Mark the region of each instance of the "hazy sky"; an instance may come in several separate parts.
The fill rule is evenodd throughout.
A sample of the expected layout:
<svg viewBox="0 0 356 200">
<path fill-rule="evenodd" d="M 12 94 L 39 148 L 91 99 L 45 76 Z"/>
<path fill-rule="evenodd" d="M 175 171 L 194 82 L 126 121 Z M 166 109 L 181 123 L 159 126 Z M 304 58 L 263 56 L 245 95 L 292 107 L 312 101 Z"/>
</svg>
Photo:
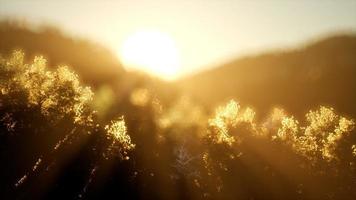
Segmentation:
<svg viewBox="0 0 356 200">
<path fill-rule="evenodd" d="M 0 18 L 15 16 L 33 22 L 53 23 L 63 28 L 70 33 L 87 37 L 103 43 L 107 45 L 120 56 L 119 50 L 124 40 L 137 30 L 150 29 L 161 31 L 171 36 L 175 41 L 180 53 L 182 70 L 182 74 L 204 69 L 214 63 L 219 63 L 231 58 L 271 48 L 292 47 L 299 43 L 337 30 L 346 31 L 356 31 L 356 0 L 322 0 L 318 1 L 308 0 L 289 1 L 281 0 L 240 1 L 236 0 L 179 0 L 175 1 L 161 0 L 150 1 L 140 0 L 63 0 L 59 1 L 43 0 L 0 0 Z"/>
</svg>

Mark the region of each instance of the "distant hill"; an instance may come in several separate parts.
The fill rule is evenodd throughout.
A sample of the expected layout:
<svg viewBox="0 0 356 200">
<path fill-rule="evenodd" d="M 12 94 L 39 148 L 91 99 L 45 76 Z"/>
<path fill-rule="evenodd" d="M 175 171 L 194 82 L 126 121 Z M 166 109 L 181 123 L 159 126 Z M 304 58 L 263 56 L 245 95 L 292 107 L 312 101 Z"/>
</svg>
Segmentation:
<svg viewBox="0 0 356 200">
<path fill-rule="evenodd" d="M 78 75 L 85 84 L 93 87 L 94 91 L 103 87 L 109 86 L 114 92 L 115 103 L 119 104 L 126 99 L 129 99 L 131 92 L 137 88 L 150 88 L 164 102 L 168 103 L 173 101 L 178 94 L 176 88 L 171 84 L 138 71 L 125 71 L 117 57 L 108 49 L 101 45 L 82 38 L 69 36 L 56 27 L 49 26 L 34 26 L 31 24 L 24 24 L 18 21 L 0 21 L 0 54 L 5 56 L 10 54 L 15 49 L 20 49 L 24 50 L 27 59 L 32 60 L 35 55 L 44 55 L 49 63 L 48 66 L 52 67 L 56 67 L 61 64 L 69 65 Z"/>
<path fill-rule="evenodd" d="M 281 52 L 274 52 L 248 57 L 237 59 L 220 66 L 216 66 L 210 70 L 183 79 L 176 82 L 179 87 L 192 95 L 202 103 L 209 106 L 218 104 L 227 99 L 234 98 L 245 104 L 255 107 L 259 113 L 268 113 L 273 106 L 280 106 L 284 108 L 288 111 L 300 115 L 320 104 L 333 106 L 340 112 L 356 117 L 356 35 L 340 35 L 327 38 L 310 44 L 297 49 Z"/>
<path fill-rule="evenodd" d="M 115 81 L 124 70 L 116 56 L 108 49 L 100 45 L 84 39 L 71 37 L 52 27 L 40 27 L 34 28 L 29 25 L 18 22 L 4 21 L 0 23 L 0 54 L 7 55 L 15 49 L 20 49 L 24 50 L 28 59 L 32 59 L 36 55 L 44 55 L 48 60 L 50 66 L 56 66 L 60 64 L 64 64 L 68 65 L 79 74 L 81 79 L 85 82 L 95 86 L 103 83 L 107 83 L 111 81 Z"/>
</svg>

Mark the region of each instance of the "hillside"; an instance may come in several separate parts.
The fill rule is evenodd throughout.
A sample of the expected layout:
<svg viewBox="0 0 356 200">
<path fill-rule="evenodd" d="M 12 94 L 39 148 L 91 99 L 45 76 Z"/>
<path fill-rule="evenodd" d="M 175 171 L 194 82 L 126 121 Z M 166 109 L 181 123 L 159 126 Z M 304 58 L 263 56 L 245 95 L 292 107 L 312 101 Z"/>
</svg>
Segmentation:
<svg viewBox="0 0 356 200">
<path fill-rule="evenodd" d="M 210 106 L 217 104 L 223 100 L 234 98 L 243 103 L 256 108 L 256 110 L 265 114 L 274 106 L 280 106 L 284 108 L 288 111 L 300 115 L 310 109 L 320 104 L 330 105 L 347 115 L 356 116 L 356 44 L 356 35 L 340 35 L 327 38 L 310 44 L 297 49 L 280 52 L 272 52 L 254 56 L 237 59 L 222 65 L 213 67 L 212 69 L 181 80 L 177 81 L 177 85 L 204 104 Z"/>
<path fill-rule="evenodd" d="M 43 26 L 35 28 L 30 28 L 31 25 L 24 24 L 17 22 L 12 22 L 4 21 L 0 23 L 0 54 L 4 55 L 8 55 L 15 49 L 21 49 L 27 54 L 27 58 L 31 59 L 36 55 L 44 55 L 47 59 L 49 63 L 49 66 L 55 66 L 63 64 L 68 65 L 73 68 L 73 70 L 79 74 L 80 78 L 90 85 L 95 86 L 103 83 L 107 83 L 116 80 L 124 70 L 116 56 L 107 48 L 99 44 L 81 38 L 71 37 L 63 33 L 59 29 L 52 27 L 47 27 Z"/>
</svg>

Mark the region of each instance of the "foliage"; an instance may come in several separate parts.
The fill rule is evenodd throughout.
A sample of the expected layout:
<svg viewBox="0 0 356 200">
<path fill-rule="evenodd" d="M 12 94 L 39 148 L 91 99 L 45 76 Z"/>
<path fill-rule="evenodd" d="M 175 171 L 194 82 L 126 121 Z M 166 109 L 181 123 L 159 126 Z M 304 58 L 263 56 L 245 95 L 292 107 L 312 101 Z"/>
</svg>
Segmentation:
<svg viewBox="0 0 356 200">
<path fill-rule="evenodd" d="M 126 96 L 118 96 L 113 88 L 103 87 L 96 91 L 97 95 L 89 88 L 82 86 L 77 75 L 63 65 L 52 71 L 47 69 L 46 60 L 42 57 L 36 57 L 32 63 L 26 64 L 22 51 L 17 51 L 9 58 L 0 58 L 0 148 L 1 176 L 5 177 L 0 183 L 6 186 L 3 193 L 11 198 L 15 198 L 27 195 L 31 198 L 96 198 L 126 197 L 130 199 L 318 199 L 354 199 L 356 195 L 354 190 L 356 173 L 356 141 L 354 120 L 337 113 L 334 108 L 322 106 L 315 110 L 310 110 L 303 119 L 288 114 L 284 109 L 276 108 L 265 118 L 258 117 L 254 109 L 242 106 L 233 99 L 212 112 L 189 97 L 184 95 L 168 103 L 148 84 L 138 84 L 128 89 Z M 36 182 L 49 188 L 37 186 Z M 17 158 L 10 157 L 15 153 Z M 72 184 L 69 190 L 68 184 Z"/>
<path fill-rule="evenodd" d="M 292 117 L 284 117 L 281 121 L 281 127 L 279 128 L 277 134 L 272 138 L 281 140 L 291 145 L 296 151 L 310 160 L 323 159 L 329 161 L 340 159 L 336 154 L 336 151 L 342 140 L 344 139 L 353 131 L 355 123 L 354 121 L 341 116 L 337 115 L 332 108 L 322 106 L 316 111 L 309 111 L 306 115 L 306 120 L 308 124 L 305 126 L 299 126 L 299 122 Z"/>
<path fill-rule="evenodd" d="M 133 150 L 135 146 L 131 141 L 131 139 L 129 135 L 127 135 L 127 129 L 123 117 L 120 117 L 122 118 L 115 121 L 111 121 L 111 124 L 105 126 L 105 130 L 107 131 L 107 137 L 111 139 L 113 143 L 109 146 L 108 150 L 113 153 L 114 152 L 118 153 L 119 155 L 125 159 L 129 159 L 127 155 L 129 151 Z"/>
<path fill-rule="evenodd" d="M 57 162 L 61 162 L 75 155 L 81 145 L 91 137 L 99 138 L 94 146 L 101 144 L 103 140 L 108 140 L 112 143 L 104 151 L 119 154 L 119 157 L 128 158 L 127 153 L 135 148 L 126 132 L 126 127 L 123 120 L 114 121 L 105 128 L 107 132 L 95 121 L 95 111 L 91 108 L 93 93 L 89 87 L 84 87 L 80 84 L 79 77 L 66 66 L 60 66 L 54 71 L 47 70 L 46 61 L 42 56 L 36 56 L 31 64 L 25 63 L 24 52 L 15 50 L 10 58 L 0 58 L 0 134 L 1 148 L 9 152 L 16 152 L 17 156 L 25 158 L 37 158 L 36 162 L 27 159 L 19 160 L 22 164 L 19 171 L 18 160 L 12 159 L 6 154 L 1 154 L 0 159 L 3 164 L 2 169 L 12 169 L 6 171 L 8 179 L 3 179 L 1 183 L 6 183 L 5 191 L 11 190 L 13 181 L 15 187 L 21 187 L 28 181 L 39 179 L 41 173 L 52 167 L 57 167 Z"/>
<path fill-rule="evenodd" d="M 2 101 L 2 108 L 6 108 L 11 107 L 16 109 L 16 107 L 29 109 L 38 108 L 43 116 L 53 123 L 56 123 L 66 117 L 71 118 L 75 124 L 82 125 L 92 125 L 93 121 L 92 111 L 90 110 L 89 105 L 93 94 L 89 88 L 80 86 L 78 78 L 74 73 L 70 72 L 68 68 L 64 66 L 59 68 L 53 72 L 46 70 L 46 60 L 42 57 L 35 57 L 33 63 L 29 64 L 24 64 L 24 54 L 20 51 L 15 51 L 10 59 L 1 59 L 1 73 L 2 75 L 0 84 Z M 11 115 L 12 113 L 6 113 Z"/>
</svg>

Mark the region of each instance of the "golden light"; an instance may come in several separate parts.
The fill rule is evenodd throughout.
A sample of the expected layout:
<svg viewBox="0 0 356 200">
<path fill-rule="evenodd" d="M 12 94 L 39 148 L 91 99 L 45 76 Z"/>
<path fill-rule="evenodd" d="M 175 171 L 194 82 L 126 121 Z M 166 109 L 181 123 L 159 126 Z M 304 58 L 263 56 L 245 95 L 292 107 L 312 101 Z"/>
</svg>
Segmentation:
<svg viewBox="0 0 356 200">
<path fill-rule="evenodd" d="M 137 32 L 129 36 L 124 42 L 120 51 L 121 59 L 124 65 L 130 67 L 138 69 L 160 77 L 161 78 L 170 80 L 176 78 L 180 71 L 180 63 L 178 50 L 174 41 L 170 36 L 158 31 L 146 30 Z"/>
</svg>

